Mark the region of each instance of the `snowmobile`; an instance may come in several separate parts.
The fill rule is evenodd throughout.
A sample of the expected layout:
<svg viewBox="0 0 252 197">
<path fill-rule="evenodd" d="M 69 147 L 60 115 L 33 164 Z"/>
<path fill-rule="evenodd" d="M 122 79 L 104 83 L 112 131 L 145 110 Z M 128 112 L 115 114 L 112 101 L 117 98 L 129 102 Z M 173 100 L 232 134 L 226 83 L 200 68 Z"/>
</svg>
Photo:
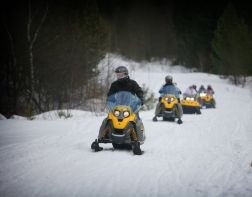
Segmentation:
<svg viewBox="0 0 252 197">
<path fill-rule="evenodd" d="M 107 102 L 108 116 L 104 119 L 100 128 L 98 138 L 92 143 L 91 148 L 96 152 L 103 150 L 104 149 L 98 145 L 104 143 L 112 143 L 114 149 L 132 149 L 133 153 L 137 155 L 141 155 L 142 151 L 140 147 L 145 141 L 145 133 L 144 126 L 141 119 L 139 117 L 138 113 L 141 107 L 141 102 L 139 98 L 131 93 L 127 91 L 120 91 L 108 97 Z"/>
<path fill-rule="evenodd" d="M 196 95 L 186 95 L 181 101 L 181 103 L 184 115 L 185 114 L 201 114 L 201 104 L 198 102 L 197 97 Z"/>
<path fill-rule="evenodd" d="M 201 94 L 200 92 L 199 101 L 201 103 L 202 109 L 203 107 L 208 108 L 214 108 L 216 107 L 216 103 L 214 98 L 212 94 L 209 94 L 205 92 L 202 92 Z"/>
<path fill-rule="evenodd" d="M 175 95 L 171 94 L 166 94 L 161 98 L 160 109 L 161 107 L 160 113 L 156 116 L 159 117 L 163 117 L 163 120 L 166 121 L 175 121 L 175 118 L 178 118 L 178 109 L 176 104 L 178 104 L 178 100 Z M 179 124 L 181 123 L 179 122 L 178 122 Z"/>
</svg>

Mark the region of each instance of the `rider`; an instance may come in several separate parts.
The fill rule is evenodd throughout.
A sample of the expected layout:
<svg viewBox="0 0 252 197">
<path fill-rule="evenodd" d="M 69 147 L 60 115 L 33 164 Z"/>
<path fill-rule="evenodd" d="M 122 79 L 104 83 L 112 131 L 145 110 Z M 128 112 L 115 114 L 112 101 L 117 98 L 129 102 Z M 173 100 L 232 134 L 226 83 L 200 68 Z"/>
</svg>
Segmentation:
<svg viewBox="0 0 252 197">
<path fill-rule="evenodd" d="M 206 90 L 207 94 L 213 95 L 214 93 L 214 91 L 211 85 L 208 85 Z"/>
<path fill-rule="evenodd" d="M 107 100 L 108 102 L 115 93 L 115 100 L 118 92 L 123 91 L 127 91 L 129 95 L 130 93 L 134 95 L 133 97 L 138 97 L 137 102 L 138 106 L 139 106 L 139 101 L 140 99 L 142 106 L 144 101 L 143 96 L 143 91 L 141 87 L 139 86 L 137 82 L 129 78 L 128 71 L 128 69 L 124 66 L 120 66 L 115 69 L 115 73 L 117 78 L 111 85 L 107 94 L 108 98 Z M 142 143 L 145 138 L 143 131 L 143 127 L 142 120 L 139 118 L 138 111 L 137 111 L 133 113 L 135 113 L 137 117 L 134 121 L 135 122 L 134 127 L 134 128 L 129 127 L 131 126 L 125 128 L 127 132 L 130 132 L 130 137 L 132 137 L 132 139 L 131 143 L 134 154 L 141 155 L 142 153 L 141 149 L 140 148 L 140 143 Z M 97 151 L 95 152 L 100 151 L 104 148 L 100 147 L 99 148 L 99 143 L 108 143 L 112 142 L 112 143 L 114 147 L 117 144 L 113 144 L 113 140 L 112 137 L 108 134 L 111 132 L 110 127 L 112 123 L 110 125 L 109 119 L 108 117 L 103 120 L 101 127 L 100 125 L 98 139 L 93 142 L 91 146 L 91 148 Z M 120 121 L 119 118 L 118 116 L 118 121 Z"/>
<path fill-rule="evenodd" d="M 118 79 L 111 84 L 108 94 L 106 95 L 109 96 L 117 92 L 122 91 L 128 91 L 137 96 L 141 101 L 142 106 L 144 104 L 143 91 L 141 87 L 139 86 L 137 82 L 129 78 L 128 71 L 128 69 L 124 66 L 120 66 L 115 69 L 115 73 L 117 78 Z"/>
<path fill-rule="evenodd" d="M 128 71 L 128 69 L 124 66 L 120 66 L 115 69 L 115 73 L 117 78 L 117 80 L 112 83 L 110 87 L 109 91 L 107 95 L 108 97 L 120 91 L 126 91 L 130 92 L 134 95 L 136 95 L 141 101 L 142 106 L 144 101 L 143 96 L 143 91 L 141 87 L 139 86 L 137 82 L 129 78 Z M 104 138 L 106 135 L 106 128 L 107 127 L 103 126 L 107 124 L 107 119 L 105 119 L 101 125 L 102 131 Z M 142 121 L 141 120 L 138 113 L 136 113 L 138 120 Z"/>
<path fill-rule="evenodd" d="M 184 97 L 191 96 L 195 96 L 197 93 L 197 86 L 196 85 L 192 85 L 188 87 L 185 91 L 183 95 Z"/>
<path fill-rule="evenodd" d="M 181 93 L 180 89 L 173 83 L 173 77 L 171 75 L 167 75 L 165 78 L 165 83 L 161 88 L 159 91 L 160 95 L 158 104 L 157 104 L 155 112 L 155 116 L 153 117 L 153 121 L 157 121 L 157 117 L 161 112 L 161 100 L 163 95 L 167 93 L 167 89 L 168 89 L 170 93 L 175 95 L 178 100 L 178 103 L 176 104 L 178 111 L 178 123 L 181 124 L 182 122 L 181 118 L 183 114 L 182 106 L 181 106 L 180 102 L 180 98 L 179 96 Z"/>
<path fill-rule="evenodd" d="M 202 93 L 206 92 L 206 90 L 204 86 L 205 85 L 201 85 L 198 91 L 198 93 Z"/>
</svg>

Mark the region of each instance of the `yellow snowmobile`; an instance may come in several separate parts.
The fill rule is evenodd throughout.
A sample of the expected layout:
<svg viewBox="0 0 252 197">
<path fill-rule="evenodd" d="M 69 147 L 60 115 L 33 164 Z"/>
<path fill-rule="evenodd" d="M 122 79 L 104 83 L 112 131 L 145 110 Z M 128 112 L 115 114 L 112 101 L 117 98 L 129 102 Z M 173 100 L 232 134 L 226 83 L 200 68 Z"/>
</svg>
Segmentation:
<svg viewBox="0 0 252 197">
<path fill-rule="evenodd" d="M 101 143 L 112 143 L 114 149 L 121 149 L 123 148 L 132 149 L 133 153 L 137 155 L 141 155 L 142 153 L 140 145 L 144 143 L 145 139 L 145 135 L 144 126 L 141 119 L 139 118 L 138 113 L 141 107 L 141 102 L 139 98 L 129 92 L 125 91 L 120 91 L 108 97 L 107 102 L 107 108 L 109 112 L 107 117 L 103 121 L 99 131 L 98 139 L 97 139 L 92 143 L 91 148 L 96 152 L 104 149 L 98 145 Z"/>
<path fill-rule="evenodd" d="M 163 120 L 166 121 L 175 121 L 175 118 L 179 118 L 178 114 L 179 114 L 177 106 L 178 102 L 178 100 L 175 95 L 171 94 L 166 94 L 161 98 L 160 105 L 160 109 L 161 107 L 160 114 L 156 115 L 159 117 L 163 117 Z"/>
<path fill-rule="evenodd" d="M 214 108 L 216 107 L 216 103 L 214 98 L 212 94 L 209 94 L 205 92 L 202 92 L 201 94 L 200 92 L 199 101 L 200 102 L 202 107 L 209 108 Z"/>
<path fill-rule="evenodd" d="M 199 103 L 197 99 L 197 95 L 186 95 L 181 101 L 181 103 L 184 115 L 185 114 L 201 114 L 201 104 Z"/>
</svg>

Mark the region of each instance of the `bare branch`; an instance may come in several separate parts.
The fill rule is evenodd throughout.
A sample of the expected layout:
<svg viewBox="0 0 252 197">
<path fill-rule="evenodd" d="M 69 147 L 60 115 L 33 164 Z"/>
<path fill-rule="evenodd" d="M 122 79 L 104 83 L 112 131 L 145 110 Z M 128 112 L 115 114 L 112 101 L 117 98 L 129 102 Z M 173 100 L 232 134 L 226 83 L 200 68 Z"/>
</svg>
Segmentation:
<svg viewBox="0 0 252 197">
<path fill-rule="evenodd" d="M 5 28 L 9 38 L 10 44 L 11 53 L 13 60 L 13 65 L 14 69 L 16 66 L 16 62 L 17 62 L 14 48 L 14 44 L 13 37 L 10 32 L 8 28 L 7 24 L 6 24 L 4 19 L 2 19 L 4 27 Z"/>
<path fill-rule="evenodd" d="M 31 26 L 31 4 L 30 0 L 28 2 L 28 16 L 27 31 L 27 37 L 29 44 L 31 40 L 30 34 Z"/>
<path fill-rule="evenodd" d="M 47 3 L 46 7 L 43 17 L 42 16 L 41 21 L 36 30 L 33 36 L 33 38 L 31 42 L 31 45 L 32 47 L 35 42 L 38 36 L 40 30 L 47 16 L 48 12 L 48 5 Z"/>
</svg>

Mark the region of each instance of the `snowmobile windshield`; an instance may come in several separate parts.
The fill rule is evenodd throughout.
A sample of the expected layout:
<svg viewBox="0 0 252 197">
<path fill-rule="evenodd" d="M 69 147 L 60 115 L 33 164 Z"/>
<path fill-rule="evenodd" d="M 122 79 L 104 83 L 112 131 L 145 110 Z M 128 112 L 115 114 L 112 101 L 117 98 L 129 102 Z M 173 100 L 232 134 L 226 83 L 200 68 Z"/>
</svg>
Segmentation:
<svg viewBox="0 0 252 197">
<path fill-rule="evenodd" d="M 124 106 L 128 106 L 131 107 L 131 108 L 134 113 L 138 112 L 141 106 L 141 102 L 139 98 L 131 93 L 127 91 L 121 91 L 119 92 L 118 92 L 109 96 L 107 100 L 107 109 L 108 107 L 109 111 L 112 111 L 114 107 L 120 105 Z"/>
<path fill-rule="evenodd" d="M 161 97 L 163 97 L 165 95 L 170 94 L 175 95 L 176 98 L 179 98 L 179 89 L 175 86 L 171 85 L 167 85 L 167 86 L 162 87 L 159 92 Z"/>
</svg>

